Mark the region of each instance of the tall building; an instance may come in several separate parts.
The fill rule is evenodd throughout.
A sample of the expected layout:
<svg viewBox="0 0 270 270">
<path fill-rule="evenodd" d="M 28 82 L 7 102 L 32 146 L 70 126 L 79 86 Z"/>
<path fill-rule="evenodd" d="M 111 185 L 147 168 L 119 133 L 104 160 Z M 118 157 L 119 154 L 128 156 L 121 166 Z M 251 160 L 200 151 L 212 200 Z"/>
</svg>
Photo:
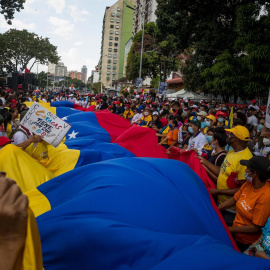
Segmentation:
<svg viewBox="0 0 270 270">
<path fill-rule="evenodd" d="M 82 80 L 82 73 L 80 72 L 75 71 L 71 71 L 68 73 L 68 77 L 72 78 L 70 79 L 75 79 Z"/>
<path fill-rule="evenodd" d="M 82 76 L 82 80 L 86 85 L 87 82 L 87 78 L 88 80 L 87 75 L 87 67 L 85 66 L 83 66 L 81 70 Z"/>
<path fill-rule="evenodd" d="M 60 63 L 56 64 L 49 63 L 48 67 L 48 71 L 51 76 L 59 77 L 63 77 L 68 76 L 68 73 L 67 68 L 64 64 L 63 62 L 58 62 Z"/>
<path fill-rule="evenodd" d="M 125 51 L 124 60 L 123 73 L 123 77 L 126 77 L 126 70 L 128 55 L 130 51 L 131 47 L 133 43 L 133 41 L 131 37 L 125 45 Z"/>
<path fill-rule="evenodd" d="M 125 52 L 125 45 L 132 35 L 134 11 L 126 6 L 124 3 L 124 0 L 118 0 L 115 4 L 110 7 L 106 7 L 103 21 L 102 38 L 101 50 L 99 79 L 106 88 L 112 88 L 113 82 L 123 77 L 123 72 Z M 125 1 L 129 6 L 133 7 L 135 3 L 135 0 L 128 0 L 130 1 Z"/>
<path fill-rule="evenodd" d="M 142 24 L 144 19 L 144 23 L 156 22 L 157 16 L 156 18 L 155 12 L 157 8 L 157 4 L 156 0 L 136 0 L 135 6 L 135 10 L 133 28 L 133 36 L 142 29 Z"/>
</svg>

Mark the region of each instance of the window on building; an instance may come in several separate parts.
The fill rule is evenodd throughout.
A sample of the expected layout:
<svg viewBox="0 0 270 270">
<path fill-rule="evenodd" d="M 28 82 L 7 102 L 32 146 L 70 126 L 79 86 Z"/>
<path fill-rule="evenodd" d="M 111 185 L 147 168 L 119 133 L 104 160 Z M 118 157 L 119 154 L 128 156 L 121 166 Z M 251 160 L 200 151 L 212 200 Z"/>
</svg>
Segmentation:
<svg viewBox="0 0 270 270">
<path fill-rule="evenodd" d="M 114 53 L 113 58 L 117 58 L 117 54 L 115 54 Z"/>
<path fill-rule="evenodd" d="M 113 64 L 117 64 L 117 60 L 113 60 Z"/>
<path fill-rule="evenodd" d="M 107 71 L 107 75 L 110 75 L 112 73 L 109 71 Z"/>
<path fill-rule="evenodd" d="M 115 37 L 115 41 L 118 41 L 120 39 L 117 37 Z"/>
<path fill-rule="evenodd" d="M 116 17 L 120 18 L 120 14 L 118 13 L 117 12 Z"/>
<path fill-rule="evenodd" d="M 109 63 L 110 65 L 111 61 L 109 58 L 107 62 L 108 63 Z"/>
<path fill-rule="evenodd" d="M 118 43 L 114 43 L 114 46 L 117 47 L 118 45 Z"/>
<path fill-rule="evenodd" d="M 112 72 L 112 75 L 116 75 L 116 72 Z"/>
<path fill-rule="evenodd" d="M 115 32 L 112 30 L 110 30 L 110 34 L 113 34 Z"/>
<path fill-rule="evenodd" d="M 114 49 L 114 52 L 118 52 L 118 49 Z"/>
<path fill-rule="evenodd" d="M 118 29 L 119 29 L 119 25 L 116 25 L 115 28 Z"/>
<path fill-rule="evenodd" d="M 119 8 L 117 8 L 117 11 L 120 12 L 122 10 Z"/>
<path fill-rule="evenodd" d="M 113 19 L 111 19 L 111 21 L 113 24 L 115 20 Z"/>
<path fill-rule="evenodd" d="M 108 80 L 106 81 L 110 81 L 110 77 L 105 78 Z"/>
<path fill-rule="evenodd" d="M 108 58 L 111 58 L 112 56 L 112 54 L 108 54 Z"/>
<path fill-rule="evenodd" d="M 120 23 L 120 19 L 119 21 L 117 18 L 116 23 Z"/>
<path fill-rule="evenodd" d="M 120 33 L 117 31 L 115 31 L 115 34 L 118 35 Z"/>
<path fill-rule="evenodd" d="M 113 70 L 116 70 L 118 68 L 115 66 L 113 66 Z"/>
<path fill-rule="evenodd" d="M 115 13 L 111 13 L 111 17 L 115 17 Z"/>
<path fill-rule="evenodd" d="M 114 29 L 114 25 L 110 25 L 111 30 L 113 27 Z"/>
<path fill-rule="evenodd" d="M 108 51 L 111 52 L 112 52 L 112 48 L 108 48 Z"/>
<path fill-rule="evenodd" d="M 113 42 L 109 42 L 109 46 L 112 46 L 113 44 Z"/>
<path fill-rule="evenodd" d="M 113 37 L 111 36 L 109 36 L 109 40 L 113 40 Z"/>
<path fill-rule="evenodd" d="M 111 69 L 111 65 L 107 65 L 107 69 Z"/>
</svg>

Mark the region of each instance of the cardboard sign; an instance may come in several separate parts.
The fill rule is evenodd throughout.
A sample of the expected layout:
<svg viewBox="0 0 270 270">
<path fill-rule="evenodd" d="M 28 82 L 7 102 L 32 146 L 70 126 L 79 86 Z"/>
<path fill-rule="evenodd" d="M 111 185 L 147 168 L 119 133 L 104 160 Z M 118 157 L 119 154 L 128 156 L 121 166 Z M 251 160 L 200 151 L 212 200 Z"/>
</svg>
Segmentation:
<svg viewBox="0 0 270 270">
<path fill-rule="evenodd" d="M 270 129 L 270 89 L 269 92 L 267 107 L 266 114 L 266 119 L 265 124 L 268 129 Z"/>
<path fill-rule="evenodd" d="M 56 147 L 59 145 L 71 127 L 70 125 L 46 109 L 38 103 L 34 102 L 22 120 L 20 124 L 30 131 L 37 135 L 43 136 L 44 141 Z"/>
</svg>

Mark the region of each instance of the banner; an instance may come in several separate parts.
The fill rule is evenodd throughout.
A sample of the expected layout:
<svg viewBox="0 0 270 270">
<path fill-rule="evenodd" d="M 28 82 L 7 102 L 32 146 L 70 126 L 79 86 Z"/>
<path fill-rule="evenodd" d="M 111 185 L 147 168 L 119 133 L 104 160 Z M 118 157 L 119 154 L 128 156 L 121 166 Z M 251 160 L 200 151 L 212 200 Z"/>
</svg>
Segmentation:
<svg viewBox="0 0 270 270">
<path fill-rule="evenodd" d="M 168 89 L 169 84 L 165 82 L 160 82 L 159 85 L 158 93 L 162 95 L 165 90 L 169 90 Z"/>
<path fill-rule="evenodd" d="M 268 100 L 266 112 L 266 121 L 265 123 L 267 128 L 270 128 L 270 89 L 269 91 Z"/>
<path fill-rule="evenodd" d="M 136 81 L 136 87 L 140 87 L 141 88 L 143 84 L 143 79 L 141 78 L 137 78 Z"/>
<path fill-rule="evenodd" d="M 37 135 L 43 136 L 44 141 L 56 147 L 59 145 L 71 127 L 70 125 L 46 109 L 38 103 L 34 102 L 22 120 L 20 124 L 30 131 Z"/>
</svg>

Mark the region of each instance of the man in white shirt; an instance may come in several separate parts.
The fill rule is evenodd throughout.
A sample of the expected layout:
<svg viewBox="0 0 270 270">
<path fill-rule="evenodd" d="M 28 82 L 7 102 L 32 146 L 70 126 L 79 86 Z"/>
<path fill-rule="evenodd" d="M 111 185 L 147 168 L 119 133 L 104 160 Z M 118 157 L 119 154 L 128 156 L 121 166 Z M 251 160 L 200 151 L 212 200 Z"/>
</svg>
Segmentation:
<svg viewBox="0 0 270 270">
<path fill-rule="evenodd" d="M 86 98 L 84 97 L 82 102 L 81 103 L 83 108 L 86 108 L 87 104 Z"/>
<path fill-rule="evenodd" d="M 253 108 L 257 111 L 261 110 L 260 109 L 257 105 L 257 101 L 256 100 L 252 100 L 251 103 L 252 103 L 248 108 L 248 109 Z"/>
<path fill-rule="evenodd" d="M 204 146 L 207 142 L 206 137 L 200 132 L 201 122 L 198 120 L 192 120 L 189 124 L 188 130 L 192 135 L 189 140 L 188 146 L 187 150 L 194 150 L 200 155 Z"/>
<path fill-rule="evenodd" d="M 133 117 L 131 121 L 131 125 L 133 125 L 133 124 L 138 122 L 143 116 L 143 113 L 142 115 L 141 110 L 143 109 L 140 105 L 136 110 L 137 112 Z"/>
<path fill-rule="evenodd" d="M 0 96 L 0 98 L 2 102 L 3 106 L 5 105 L 6 101 L 4 97 L 5 95 L 5 91 L 1 91 Z"/>
<path fill-rule="evenodd" d="M 251 107 L 248 110 L 248 116 L 250 113 L 250 115 L 247 120 L 247 123 L 253 125 L 256 129 L 257 130 L 258 123 L 258 119 L 257 118 L 254 114 L 258 113 L 257 112 L 255 108 Z"/>
</svg>

